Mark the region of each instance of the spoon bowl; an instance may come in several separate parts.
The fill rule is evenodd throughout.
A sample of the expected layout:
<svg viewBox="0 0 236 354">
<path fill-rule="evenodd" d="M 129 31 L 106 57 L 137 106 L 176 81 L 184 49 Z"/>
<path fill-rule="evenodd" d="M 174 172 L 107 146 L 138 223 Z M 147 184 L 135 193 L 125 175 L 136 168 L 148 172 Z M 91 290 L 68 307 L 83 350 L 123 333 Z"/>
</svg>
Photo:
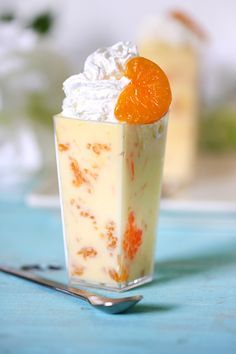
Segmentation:
<svg viewBox="0 0 236 354">
<path fill-rule="evenodd" d="M 102 311 L 111 314 L 115 314 L 122 313 L 128 310 L 136 304 L 141 300 L 142 300 L 143 296 L 139 295 L 135 296 L 134 296 L 119 298 L 112 298 L 97 296 L 93 297 L 89 297 L 89 303 L 93 306 Z"/>
</svg>

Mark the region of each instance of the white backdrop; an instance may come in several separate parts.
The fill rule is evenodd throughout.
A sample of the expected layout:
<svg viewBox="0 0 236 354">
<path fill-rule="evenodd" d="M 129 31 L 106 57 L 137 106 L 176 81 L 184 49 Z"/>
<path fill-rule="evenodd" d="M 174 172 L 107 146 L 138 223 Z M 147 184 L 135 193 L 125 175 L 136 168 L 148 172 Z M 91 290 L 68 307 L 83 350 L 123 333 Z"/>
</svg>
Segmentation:
<svg viewBox="0 0 236 354">
<path fill-rule="evenodd" d="M 185 10 L 200 22 L 211 38 L 211 48 L 212 56 L 217 58 L 218 61 L 226 61 L 230 63 L 236 63 L 236 41 L 235 37 L 236 29 L 235 21 L 236 7 L 236 0 L 230 0 L 219 1 L 213 0 L 124 0 L 0 0 L 0 10 L 5 8 L 8 9 L 12 6 L 17 9 L 18 13 L 27 17 L 40 10 L 49 8 L 58 14 L 57 29 L 55 35 L 57 42 L 63 50 L 69 51 L 72 54 L 79 65 L 86 55 L 92 51 L 97 47 L 111 44 L 119 40 L 129 40 L 136 41 L 139 26 L 143 18 L 148 14 L 167 10 L 173 8 L 179 8 Z"/>
<path fill-rule="evenodd" d="M 205 30 L 210 39 L 203 58 L 202 93 L 206 102 L 213 102 L 218 100 L 218 93 L 230 80 L 235 87 L 236 77 L 236 41 L 235 37 L 236 29 L 235 21 L 236 7 L 236 0 L 226 0 L 222 1 L 212 0 L 116 0 L 0 0 L 0 10 L 7 10 L 13 8 L 22 19 L 30 18 L 36 13 L 49 9 L 55 14 L 56 22 L 52 35 L 55 43 L 59 50 L 71 59 L 71 74 L 82 70 L 84 59 L 98 47 L 111 45 L 120 40 L 126 40 L 137 41 L 140 25 L 145 17 L 150 14 L 161 13 L 171 9 L 183 9 L 193 17 Z"/>
</svg>

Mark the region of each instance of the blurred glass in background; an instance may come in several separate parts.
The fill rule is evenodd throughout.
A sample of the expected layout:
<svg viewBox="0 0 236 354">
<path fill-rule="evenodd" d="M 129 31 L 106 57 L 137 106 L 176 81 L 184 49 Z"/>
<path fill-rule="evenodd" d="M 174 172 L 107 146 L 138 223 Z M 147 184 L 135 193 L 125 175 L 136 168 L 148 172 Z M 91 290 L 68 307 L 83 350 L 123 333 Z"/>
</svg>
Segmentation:
<svg viewBox="0 0 236 354">
<path fill-rule="evenodd" d="M 229 0 L 226 7 L 223 3 L 215 7 L 215 1 L 207 0 L 203 3 L 196 0 L 168 0 L 161 2 L 150 0 L 143 2 L 120 0 L 119 4 L 102 0 L 87 0 L 86 2 L 54 0 L 29 1 L 1 0 L 0 7 L 0 190 L 9 189 L 16 192 L 26 185 L 29 192 L 38 198 L 52 198 L 57 196 L 57 188 L 52 126 L 52 116 L 60 111 L 63 98 L 62 84 L 66 77 L 83 70 L 83 63 L 87 56 L 99 47 L 111 45 L 120 40 L 130 40 L 138 44 L 141 55 L 145 56 L 157 62 L 169 75 L 173 93 L 173 101 L 170 120 L 165 169 L 163 196 L 170 198 L 197 200 L 236 200 L 236 45 L 232 37 L 236 4 L 234 0 Z"/>
<path fill-rule="evenodd" d="M 198 25 L 187 15 L 182 11 L 170 11 L 161 15 L 154 15 L 147 17 L 142 26 L 139 43 L 140 54 L 155 62 L 162 67 L 169 77 L 172 91 L 172 102 L 170 110 L 170 115 L 167 140 L 166 155 L 164 169 L 164 182 L 163 191 L 165 195 L 172 195 L 178 188 L 190 183 L 193 179 L 195 171 L 198 135 L 198 129 L 200 105 L 199 97 L 200 53 L 203 43 L 206 39 L 204 33 Z"/>
</svg>

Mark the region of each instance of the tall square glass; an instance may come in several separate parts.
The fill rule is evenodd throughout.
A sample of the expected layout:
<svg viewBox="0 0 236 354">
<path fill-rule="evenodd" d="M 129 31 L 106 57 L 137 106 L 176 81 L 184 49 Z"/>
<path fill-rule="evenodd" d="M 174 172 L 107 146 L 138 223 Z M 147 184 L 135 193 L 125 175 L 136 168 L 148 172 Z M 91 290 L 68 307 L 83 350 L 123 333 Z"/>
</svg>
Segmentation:
<svg viewBox="0 0 236 354">
<path fill-rule="evenodd" d="M 153 275 L 155 242 L 156 237 L 163 165 L 168 120 L 167 115 L 160 120 L 152 124 L 138 125 L 92 121 L 66 117 L 60 114 L 54 117 L 55 136 L 58 172 L 66 261 L 70 284 L 89 286 L 119 291 L 127 290 L 152 280 Z"/>
</svg>

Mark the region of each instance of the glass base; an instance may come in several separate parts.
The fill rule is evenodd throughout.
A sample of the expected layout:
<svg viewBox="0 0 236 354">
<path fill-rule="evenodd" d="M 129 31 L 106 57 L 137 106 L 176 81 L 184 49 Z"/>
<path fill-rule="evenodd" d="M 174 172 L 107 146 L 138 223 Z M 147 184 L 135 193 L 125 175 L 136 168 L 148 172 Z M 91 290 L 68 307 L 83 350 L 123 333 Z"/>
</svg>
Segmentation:
<svg viewBox="0 0 236 354">
<path fill-rule="evenodd" d="M 143 277 L 142 277 L 126 283 L 121 283 L 114 286 L 109 284 L 103 283 L 88 282 L 83 280 L 79 280 L 72 277 L 70 277 L 69 284 L 72 286 L 77 287 L 75 286 L 82 287 L 86 287 L 93 288 L 110 291 L 118 292 L 122 292 L 135 288 L 139 286 L 150 282 L 154 279 L 152 275 L 148 275 Z"/>
</svg>

